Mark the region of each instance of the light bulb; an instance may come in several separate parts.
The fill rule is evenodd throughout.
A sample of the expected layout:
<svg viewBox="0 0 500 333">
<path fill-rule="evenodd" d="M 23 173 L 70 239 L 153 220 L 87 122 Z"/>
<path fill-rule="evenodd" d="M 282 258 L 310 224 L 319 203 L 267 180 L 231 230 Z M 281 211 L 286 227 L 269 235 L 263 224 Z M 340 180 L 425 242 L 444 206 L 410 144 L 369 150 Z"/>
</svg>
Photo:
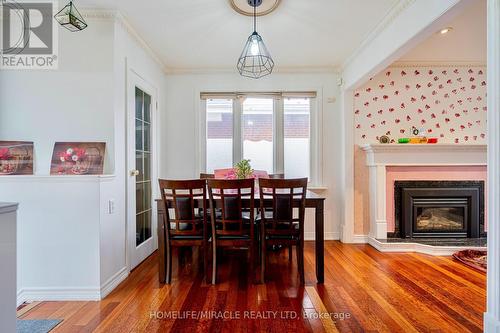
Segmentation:
<svg viewBox="0 0 500 333">
<path fill-rule="evenodd" d="M 253 56 L 257 56 L 259 53 L 259 48 L 258 41 L 254 39 L 251 44 L 250 51 Z"/>
</svg>

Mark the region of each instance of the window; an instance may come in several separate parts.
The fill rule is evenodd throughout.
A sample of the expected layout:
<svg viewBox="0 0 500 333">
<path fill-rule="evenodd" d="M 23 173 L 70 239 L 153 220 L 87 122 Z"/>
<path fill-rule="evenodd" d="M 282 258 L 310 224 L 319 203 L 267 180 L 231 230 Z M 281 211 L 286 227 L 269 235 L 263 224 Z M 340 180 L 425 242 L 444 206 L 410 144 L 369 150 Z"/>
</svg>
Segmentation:
<svg viewBox="0 0 500 333">
<path fill-rule="evenodd" d="M 273 128 L 273 109 L 274 100 L 269 98 L 247 98 L 243 101 L 242 124 L 243 146 L 243 159 L 251 159 L 252 168 L 258 170 L 264 170 L 272 174 L 274 169 Z"/>
<path fill-rule="evenodd" d="M 226 168 L 232 165 L 233 133 L 233 103 L 232 99 L 213 99 L 206 102 L 206 145 L 206 170 L 211 173 L 216 169 Z"/>
<path fill-rule="evenodd" d="M 284 172 L 287 178 L 294 178 L 310 176 L 310 98 L 286 98 L 284 101 Z"/>
<path fill-rule="evenodd" d="M 315 130 L 315 125 L 318 119 L 314 112 L 315 93 L 221 93 L 216 94 L 202 93 L 202 119 L 204 131 L 202 147 L 204 146 L 201 170 L 211 174 L 216 169 L 229 168 L 243 159 L 250 159 L 252 167 L 257 170 L 264 170 L 270 173 L 284 173 L 287 178 L 308 177 L 311 183 L 319 184 L 318 153 Z"/>
</svg>

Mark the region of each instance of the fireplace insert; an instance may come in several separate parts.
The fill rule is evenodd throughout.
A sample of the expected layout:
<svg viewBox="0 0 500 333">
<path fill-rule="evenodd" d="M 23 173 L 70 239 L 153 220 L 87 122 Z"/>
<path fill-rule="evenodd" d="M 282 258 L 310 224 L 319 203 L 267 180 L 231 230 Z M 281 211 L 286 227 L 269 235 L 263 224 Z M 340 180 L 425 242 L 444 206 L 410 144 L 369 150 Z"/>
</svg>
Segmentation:
<svg viewBox="0 0 500 333">
<path fill-rule="evenodd" d="M 395 232 L 389 237 L 406 238 L 474 238 L 485 237 L 484 226 L 484 181 L 395 181 Z"/>
</svg>

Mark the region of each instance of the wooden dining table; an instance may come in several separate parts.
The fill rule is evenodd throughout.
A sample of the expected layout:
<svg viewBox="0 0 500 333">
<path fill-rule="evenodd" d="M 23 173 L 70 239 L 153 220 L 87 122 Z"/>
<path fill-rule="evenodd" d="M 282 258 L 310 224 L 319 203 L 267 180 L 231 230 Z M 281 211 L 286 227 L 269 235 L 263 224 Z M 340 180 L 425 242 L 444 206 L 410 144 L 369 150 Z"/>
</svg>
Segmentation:
<svg viewBox="0 0 500 333">
<path fill-rule="evenodd" d="M 306 209 L 314 209 L 315 213 L 315 262 L 317 283 L 324 283 L 324 204 L 325 198 L 313 192 L 308 190 L 306 194 L 305 205 Z M 156 199 L 158 216 L 157 223 L 158 240 L 159 260 L 159 276 L 161 284 L 165 282 L 166 236 L 166 218 L 162 199 Z M 264 199 L 264 207 L 272 207 L 272 198 Z M 260 199 L 257 195 L 254 199 L 254 203 L 255 207 L 260 207 Z M 169 208 L 173 208 L 171 202 L 167 202 Z M 207 197 L 206 207 L 210 206 Z M 202 207 L 202 202 L 198 203 L 199 207 Z M 298 199 L 294 204 L 299 205 Z M 251 199 L 243 199 L 243 201 L 249 200 Z"/>
</svg>

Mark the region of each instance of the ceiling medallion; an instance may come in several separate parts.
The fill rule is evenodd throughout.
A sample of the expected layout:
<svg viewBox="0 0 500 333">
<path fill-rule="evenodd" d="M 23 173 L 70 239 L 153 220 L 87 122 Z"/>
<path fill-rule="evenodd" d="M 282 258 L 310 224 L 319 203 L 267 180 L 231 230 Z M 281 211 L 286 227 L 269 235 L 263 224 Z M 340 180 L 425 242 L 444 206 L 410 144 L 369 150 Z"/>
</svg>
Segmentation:
<svg viewBox="0 0 500 333">
<path fill-rule="evenodd" d="M 248 16 L 254 16 L 254 8 L 250 1 L 246 0 L 229 0 L 230 5 L 234 10 L 240 14 Z M 261 16 L 266 15 L 274 11 L 278 7 L 282 0 L 258 0 L 262 3 L 256 7 L 256 16 Z"/>
</svg>

